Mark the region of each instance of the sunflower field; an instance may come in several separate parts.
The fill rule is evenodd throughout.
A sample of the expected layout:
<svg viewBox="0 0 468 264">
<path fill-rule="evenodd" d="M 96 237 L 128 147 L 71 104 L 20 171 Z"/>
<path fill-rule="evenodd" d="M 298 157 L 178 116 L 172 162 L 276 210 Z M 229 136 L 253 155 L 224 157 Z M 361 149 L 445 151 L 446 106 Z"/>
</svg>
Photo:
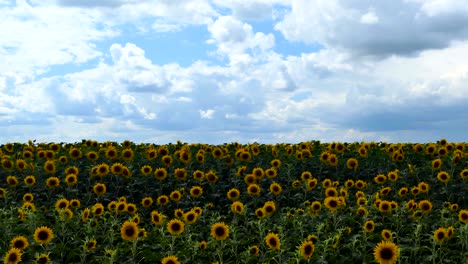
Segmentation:
<svg viewBox="0 0 468 264">
<path fill-rule="evenodd" d="M 357 142 L 353 143 L 309 141 L 296 144 L 251 144 L 229 143 L 218 145 L 178 143 L 164 145 L 136 143 L 127 140 L 121 143 L 86 140 L 74 143 L 3 143 L 0 147 L 0 257 L 6 263 L 303 263 L 468 263 L 468 142 L 455 143 L 442 139 L 433 143 L 411 143 Z"/>
</svg>

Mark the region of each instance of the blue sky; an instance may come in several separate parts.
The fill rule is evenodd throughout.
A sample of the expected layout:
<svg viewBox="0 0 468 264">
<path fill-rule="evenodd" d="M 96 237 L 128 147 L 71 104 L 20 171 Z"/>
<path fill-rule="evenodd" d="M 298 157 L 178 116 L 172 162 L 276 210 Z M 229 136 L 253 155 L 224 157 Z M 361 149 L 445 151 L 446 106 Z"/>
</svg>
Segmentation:
<svg viewBox="0 0 468 264">
<path fill-rule="evenodd" d="M 104 0 L 100 1 L 70 0 L 0 0 L 0 62 L 0 142 L 25 142 L 30 139 L 40 141 L 76 142 L 85 139 L 165 143 L 178 141 L 211 143 L 240 142 L 255 142 L 269 143 L 320 140 L 325 142 L 344 141 L 429 142 L 445 138 L 453 142 L 467 141 L 468 119 L 468 22 L 468 2 L 452 0 L 402 0 L 398 1 L 310 0 Z"/>
</svg>

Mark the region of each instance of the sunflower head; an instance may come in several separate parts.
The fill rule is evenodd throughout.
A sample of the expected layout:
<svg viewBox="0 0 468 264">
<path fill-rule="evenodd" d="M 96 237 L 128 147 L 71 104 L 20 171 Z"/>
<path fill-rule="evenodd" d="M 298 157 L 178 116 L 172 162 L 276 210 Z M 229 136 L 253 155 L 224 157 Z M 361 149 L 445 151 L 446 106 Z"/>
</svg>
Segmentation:
<svg viewBox="0 0 468 264">
<path fill-rule="evenodd" d="M 281 242 L 279 237 L 278 234 L 274 233 L 268 233 L 266 237 L 265 236 L 265 241 L 268 247 L 273 250 L 279 250 L 281 246 Z"/>
<path fill-rule="evenodd" d="M 54 237 L 54 235 L 53 231 L 49 228 L 45 226 L 37 227 L 34 233 L 34 239 L 37 243 L 42 244 L 44 245 L 49 243 Z"/>
<path fill-rule="evenodd" d="M 224 240 L 228 238 L 229 234 L 229 227 L 223 222 L 220 222 L 216 223 L 211 226 L 211 233 L 210 233 L 213 238 L 217 240 Z"/>
<path fill-rule="evenodd" d="M 185 226 L 183 222 L 181 220 L 177 219 L 172 219 L 167 225 L 167 229 L 170 234 L 175 235 L 179 235 L 184 232 Z"/>
<path fill-rule="evenodd" d="M 380 241 L 374 249 L 374 257 L 376 261 L 382 264 L 383 263 L 387 263 L 389 264 L 394 263 L 398 260 L 399 256 L 399 248 L 397 245 L 390 241 Z"/>
<path fill-rule="evenodd" d="M 137 223 L 136 223 L 132 221 L 125 221 L 123 225 L 121 227 L 121 231 L 120 229 L 122 239 L 129 241 L 132 241 L 137 239 L 138 237 L 138 228 Z"/>
<path fill-rule="evenodd" d="M 302 257 L 306 260 L 310 259 L 312 256 L 315 250 L 315 246 L 313 242 L 309 240 L 304 240 L 300 246 L 300 253 Z"/>
</svg>

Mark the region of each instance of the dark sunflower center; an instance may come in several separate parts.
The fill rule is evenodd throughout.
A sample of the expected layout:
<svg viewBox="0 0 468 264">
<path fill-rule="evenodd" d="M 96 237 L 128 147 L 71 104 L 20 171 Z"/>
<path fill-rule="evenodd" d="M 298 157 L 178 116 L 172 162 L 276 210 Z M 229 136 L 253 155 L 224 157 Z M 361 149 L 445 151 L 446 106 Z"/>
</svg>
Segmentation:
<svg viewBox="0 0 468 264">
<path fill-rule="evenodd" d="M 159 215 L 154 215 L 153 218 L 154 223 L 155 222 L 159 222 L 160 218 L 159 219 Z"/>
<path fill-rule="evenodd" d="M 445 235 L 443 232 L 438 232 L 437 235 L 438 240 L 440 240 L 444 239 Z"/>
<path fill-rule="evenodd" d="M 217 227 L 215 230 L 215 234 L 220 237 L 225 235 L 225 231 L 223 227 Z"/>
<path fill-rule="evenodd" d="M 277 242 L 275 238 L 270 238 L 269 243 L 272 247 L 275 247 L 277 244 Z"/>
<path fill-rule="evenodd" d="M 187 220 L 189 221 L 193 221 L 195 218 L 196 217 L 192 214 L 188 214 L 190 215 L 187 215 Z"/>
<path fill-rule="evenodd" d="M 134 235 L 135 233 L 135 229 L 132 227 L 127 227 L 125 230 L 125 234 L 130 237 Z"/>
<path fill-rule="evenodd" d="M 46 231 L 40 231 L 38 234 L 39 241 L 40 240 L 47 240 L 49 237 L 49 233 Z"/>
<path fill-rule="evenodd" d="M 15 253 L 11 253 L 13 254 L 9 254 L 9 255 L 7 259 L 8 259 L 8 262 L 15 263 L 18 261 L 18 257 L 20 257 Z"/>
<path fill-rule="evenodd" d="M 173 223 L 172 225 L 172 229 L 177 232 L 177 231 L 181 230 L 181 227 L 179 223 Z"/>
<path fill-rule="evenodd" d="M 393 258 L 394 254 L 391 248 L 383 248 L 380 252 L 380 257 L 384 260 L 391 260 Z"/>
<path fill-rule="evenodd" d="M 330 207 L 334 208 L 338 206 L 338 204 L 335 200 L 331 200 L 329 204 L 330 206 Z"/>
<path fill-rule="evenodd" d="M 20 240 L 17 240 L 16 242 L 15 240 L 14 247 L 17 248 L 21 249 L 25 246 L 24 241 Z"/>
<path fill-rule="evenodd" d="M 312 252 L 312 246 L 310 245 L 306 245 L 304 248 L 304 254 L 306 255 L 310 255 Z"/>
</svg>

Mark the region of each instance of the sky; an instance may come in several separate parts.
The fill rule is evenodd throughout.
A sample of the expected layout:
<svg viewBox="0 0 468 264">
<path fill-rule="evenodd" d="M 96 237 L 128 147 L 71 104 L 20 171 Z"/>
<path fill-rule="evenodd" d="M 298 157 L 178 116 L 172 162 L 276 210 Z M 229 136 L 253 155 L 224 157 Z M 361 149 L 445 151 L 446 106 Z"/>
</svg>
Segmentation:
<svg viewBox="0 0 468 264">
<path fill-rule="evenodd" d="M 312 140 L 350 142 L 372 141 L 397 142 L 434 142 L 443 138 L 453 142 L 468 142 L 468 1 L 444 0 L 214 0 L 0 0 L 0 144 L 8 142 L 76 142 L 86 139 L 106 141 L 167 144 L 177 142 L 219 144 L 232 142 L 249 143 L 295 143 Z"/>
</svg>

